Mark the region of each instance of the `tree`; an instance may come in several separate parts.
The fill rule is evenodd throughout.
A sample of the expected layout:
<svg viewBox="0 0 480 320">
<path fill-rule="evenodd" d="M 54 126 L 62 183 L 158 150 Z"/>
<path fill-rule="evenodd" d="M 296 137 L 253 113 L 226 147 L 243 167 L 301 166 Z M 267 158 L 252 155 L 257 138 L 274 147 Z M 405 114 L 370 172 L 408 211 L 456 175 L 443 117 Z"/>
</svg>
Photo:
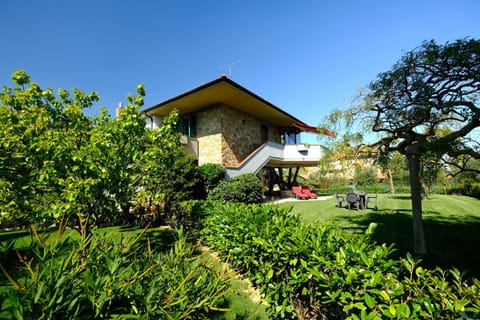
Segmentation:
<svg viewBox="0 0 480 320">
<path fill-rule="evenodd" d="M 414 251 L 418 254 L 426 254 L 426 247 L 422 220 L 421 175 L 422 162 L 427 158 L 440 159 L 446 155 L 452 158 L 468 155 L 475 158 L 480 158 L 478 144 L 471 143 L 473 130 L 480 126 L 479 96 L 480 92 L 480 40 L 465 39 L 440 45 L 432 41 L 425 42 L 419 47 L 404 55 L 391 71 L 381 73 L 369 86 L 371 91 L 366 98 L 363 108 L 358 114 L 369 114 L 373 131 L 381 134 L 382 138 L 375 143 L 384 152 L 397 151 L 406 157 L 409 171 L 412 200 L 412 205 L 414 240 Z M 450 128 L 447 132 L 439 137 L 436 133 L 439 128 Z"/>
<path fill-rule="evenodd" d="M 342 176 L 346 180 L 349 175 L 355 180 L 355 173 L 356 169 L 360 169 L 359 167 L 360 163 L 358 161 L 362 156 L 362 143 L 363 137 L 359 132 L 354 134 L 345 134 L 337 141 L 333 143 L 330 154 L 330 160 L 335 162 L 339 164 Z"/>
<path fill-rule="evenodd" d="M 191 155 L 187 154 L 185 149 L 180 143 L 179 135 L 175 129 L 178 119 L 178 110 L 173 110 L 168 116 L 162 119 L 162 124 L 158 129 L 152 130 L 148 129 L 145 138 L 145 148 L 142 157 L 142 161 L 138 164 L 142 170 L 141 181 L 141 192 L 138 192 L 138 202 L 142 203 L 146 202 L 151 206 L 155 207 L 154 213 L 160 215 L 160 207 L 162 203 L 165 211 L 170 213 L 173 205 L 178 202 L 193 197 L 194 187 L 198 184 L 199 178 L 194 163 L 194 159 Z"/>
<path fill-rule="evenodd" d="M 24 223 L 48 222 L 63 217 L 85 220 L 107 215 L 118 214 L 118 207 L 126 208 L 134 194 L 140 169 L 134 164 L 139 161 L 145 124 L 138 109 L 143 103 L 144 90 L 141 85 L 137 88 L 138 96 L 129 95 L 129 104 L 119 119 L 114 119 L 103 112 L 96 118 L 85 116 L 83 110 L 93 105 L 99 98 L 95 91 L 89 94 L 74 88 L 71 93 L 66 90 L 58 89 L 56 94 L 51 88 L 43 90 L 37 83 L 33 82 L 24 70 L 13 73 L 12 79 L 15 84 L 14 88 L 4 87 L 0 95 L 0 210 L 2 218 L 20 220 Z"/>
<path fill-rule="evenodd" d="M 19 70 L 14 73 L 12 77 L 15 87 L 3 87 L 0 96 L 0 199 L 1 215 L 9 219 L 15 219 L 30 223 L 46 222 L 67 212 L 78 212 L 84 203 L 78 201 L 79 190 L 72 178 L 74 174 L 87 170 L 77 153 L 89 142 L 92 122 L 83 115 L 82 110 L 91 106 L 99 98 L 95 91 L 89 94 L 73 88 L 73 94 L 59 88 L 56 95 L 52 89 L 43 90 L 37 83 L 33 82 L 25 71 Z"/>
<path fill-rule="evenodd" d="M 331 164 L 328 167 L 322 164 L 326 169 L 333 171 L 334 176 L 340 173 L 344 180 L 353 179 L 356 184 L 355 172 L 364 169 L 365 165 L 369 166 L 373 164 L 371 160 L 375 159 L 378 152 L 372 148 L 365 144 L 365 131 L 363 125 L 359 126 L 354 125 L 356 120 L 355 115 L 351 110 L 343 110 L 334 109 L 324 118 L 323 123 L 319 124 L 319 129 L 330 128 L 335 132 L 336 139 L 334 140 L 330 137 L 322 136 L 318 138 L 322 140 L 322 145 L 326 146 L 327 151 L 323 161 L 327 161 Z M 327 172 L 331 175 L 333 172 Z"/>
<path fill-rule="evenodd" d="M 390 193 L 395 194 L 395 184 L 399 182 L 403 185 L 408 184 L 409 180 L 408 173 L 405 162 L 405 157 L 397 152 L 384 153 L 386 152 L 380 154 L 377 160 L 380 167 L 385 174 L 389 181 L 390 189 Z"/>
<path fill-rule="evenodd" d="M 94 118 L 95 126 L 92 128 L 90 142 L 87 146 L 88 150 L 83 150 L 84 160 L 91 163 L 94 170 L 90 177 L 95 178 L 97 182 L 95 198 L 96 215 L 107 220 L 115 220 L 113 216 L 118 216 L 118 207 L 122 210 L 122 221 L 129 220 L 131 202 L 134 197 L 141 178 L 142 168 L 138 165 L 141 161 L 145 142 L 146 128 L 145 122 L 139 109 L 143 104 L 143 98 L 144 94 L 143 85 L 137 87 L 138 96 L 128 95 L 127 98 L 129 102 L 119 113 L 117 118 L 113 118 L 102 108 L 100 115 Z"/>
</svg>

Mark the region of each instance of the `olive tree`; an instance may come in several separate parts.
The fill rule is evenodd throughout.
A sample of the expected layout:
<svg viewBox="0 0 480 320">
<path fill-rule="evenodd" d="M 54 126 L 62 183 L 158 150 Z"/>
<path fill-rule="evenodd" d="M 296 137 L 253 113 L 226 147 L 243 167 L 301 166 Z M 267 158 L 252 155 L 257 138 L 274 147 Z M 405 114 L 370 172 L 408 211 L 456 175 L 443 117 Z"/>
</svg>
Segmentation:
<svg viewBox="0 0 480 320">
<path fill-rule="evenodd" d="M 424 42 L 421 46 L 407 53 L 393 66 L 392 70 L 379 74 L 376 80 L 369 85 L 370 91 L 359 114 L 370 116 L 373 131 L 378 133 L 382 136 L 375 144 L 384 152 L 397 151 L 406 157 L 410 178 L 414 239 L 414 251 L 419 254 L 426 254 L 426 248 L 422 218 L 422 205 L 421 170 L 424 159 L 441 159 L 446 156 L 455 158 L 465 155 L 480 159 L 479 145 L 472 143 L 472 135 L 480 125 L 480 108 L 479 104 L 480 84 L 480 41 L 473 39 L 464 39 L 440 45 L 433 41 Z M 437 135 L 439 128 L 444 134 Z"/>
</svg>

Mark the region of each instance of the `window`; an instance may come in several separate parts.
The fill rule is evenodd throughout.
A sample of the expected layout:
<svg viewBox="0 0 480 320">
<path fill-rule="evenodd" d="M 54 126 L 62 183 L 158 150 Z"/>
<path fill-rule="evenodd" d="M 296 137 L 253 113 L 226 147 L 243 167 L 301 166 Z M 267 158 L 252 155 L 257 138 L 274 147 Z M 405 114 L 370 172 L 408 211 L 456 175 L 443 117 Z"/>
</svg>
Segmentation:
<svg viewBox="0 0 480 320">
<path fill-rule="evenodd" d="M 300 134 L 295 132 L 283 132 L 281 135 L 281 142 L 284 144 L 297 144 L 300 140 Z"/>
<path fill-rule="evenodd" d="M 187 116 L 181 117 L 180 118 L 177 124 L 175 131 L 182 134 L 192 138 L 196 137 L 197 134 L 196 129 L 196 120 L 195 115 L 191 114 Z"/>
</svg>

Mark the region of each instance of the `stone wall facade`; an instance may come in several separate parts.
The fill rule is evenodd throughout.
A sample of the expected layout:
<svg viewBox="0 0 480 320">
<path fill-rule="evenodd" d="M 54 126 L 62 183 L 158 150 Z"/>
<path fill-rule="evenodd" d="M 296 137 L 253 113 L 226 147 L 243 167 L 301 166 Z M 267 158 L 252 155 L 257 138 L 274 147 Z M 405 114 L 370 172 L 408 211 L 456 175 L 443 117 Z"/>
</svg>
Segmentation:
<svg viewBox="0 0 480 320">
<path fill-rule="evenodd" d="M 223 164 L 221 151 L 222 141 L 221 124 L 219 121 L 219 117 L 220 111 L 218 107 L 211 107 L 196 113 L 197 135 L 197 139 L 199 148 L 198 153 L 198 161 L 199 165 L 207 163 L 212 163 Z"/>
<path fill-rule="evenodd" d="M 278 128 L 261 121 L 247 114 L 241 112 L 226 105 L 220 104 L 206 108 L 196 113 L 197 133 L 197 138 L 199 145 L 199 164 L 208 163 L 217 163 L 227 167 L 237 167 L 246 157 L 263 143 L 264 138 L 271 141 L 280 143 L 280 133 Z M 267 134 L 267 137 L 262 137 L 262 130 L 264 131 L 263 135 Z"/>
</svg>

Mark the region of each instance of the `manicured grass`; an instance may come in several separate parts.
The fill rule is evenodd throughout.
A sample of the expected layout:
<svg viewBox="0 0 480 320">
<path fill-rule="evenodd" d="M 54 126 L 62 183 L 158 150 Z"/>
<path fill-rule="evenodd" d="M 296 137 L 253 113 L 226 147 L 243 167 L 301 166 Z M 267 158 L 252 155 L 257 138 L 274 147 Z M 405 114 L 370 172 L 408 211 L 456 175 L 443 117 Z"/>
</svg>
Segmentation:
<svg viewBox="0 0 480 320">
<path fill-rule="evenodd" d="M 444 268 L 456 267 L 461 270 L 468 270 L 470 275 L 480 278 L 480 200 L 471 197 L 461 196 L 433 195 L 431 198 L 422 202 L 425 234 L 428 253 L 422 257 L 425 265 L 430 267 L 437 266 Z M 407 252 L 411 252 L 413 239 L 412 230 L 412 221 L 410 195 L 404 194 L 392 195 L 388 194 L 378 196 L 378 210 L 348 210 L 344 208 L 337 208 L 335 198 L 314 201 L 308 200 L 283 203 L 278 205 L 285 207 L 291 207 L 292 212 L 299 214 L 306 222 L 330 222 L 351 233 L 363 233 L 371 222 L 378 225 L 373 236 L 378 243 L 394 243 L 397 249 L 398 256 L 404 256 Z"/>
</svg>

